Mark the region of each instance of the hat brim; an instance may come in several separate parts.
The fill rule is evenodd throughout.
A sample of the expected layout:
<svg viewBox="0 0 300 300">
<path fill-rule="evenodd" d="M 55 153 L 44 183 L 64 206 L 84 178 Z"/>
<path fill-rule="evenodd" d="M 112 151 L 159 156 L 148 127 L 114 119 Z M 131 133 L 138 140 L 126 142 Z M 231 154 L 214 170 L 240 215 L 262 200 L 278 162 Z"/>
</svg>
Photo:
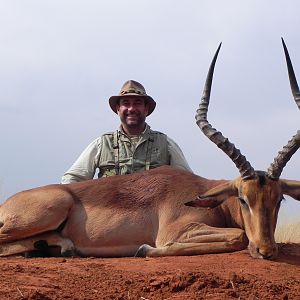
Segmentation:
<svg viewBox="0 0 300 300">
<path fill-rule="evenodd" d="M 109 104 L 112 110 L 117 114 L 117 104 L 118 104 L 120 99 L 122 98 L 131 97 L 136 97 L 145 99 L 149 105 L 149 110 L 147 116 L 149 116 L 154 110 L 156 106 L 156 102 L 153 99 L 153 98 L 147 95 L 142 95 L 132 94 L 128 93 L 128 94 L 120 96 L 111 96 L 109 99 Z"/>
</svg>

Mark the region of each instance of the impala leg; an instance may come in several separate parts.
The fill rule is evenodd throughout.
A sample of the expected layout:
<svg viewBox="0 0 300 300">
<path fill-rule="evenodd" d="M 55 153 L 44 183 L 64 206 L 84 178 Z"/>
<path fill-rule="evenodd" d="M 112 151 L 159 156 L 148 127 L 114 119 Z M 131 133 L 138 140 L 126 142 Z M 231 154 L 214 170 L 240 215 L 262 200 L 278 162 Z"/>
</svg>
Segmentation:
<svg viewBox="0 0 300 300">
<path fill-rule="evenodd" d="M 41 247 L 45 247 L 58 246 L 61 248 L 61 256 L 73 256 L 75 253 L 75 248 L 73 243 L 70 239 L 62 237 L 59 233 L 51 232 L 50 233 L 46 233 L 35 236 L 17 241 L 0 244 L 0 256 L 7 256 L 11 255 L 24 253 L 36 250 L 41 250 Z"/>
<path fill-rule="evenodd" d="M 56 230 L 66 219 L 73 204 L 73 199 L 68 193 L 63 190 L 56 189 L 48 190 L 38 190 L 26 191 L 15 195 L 0 207 L 0 244 L 25 238 L 46 232 Z"/>
<path fill-rule="evenodd" d="M 208 226 L 204 224 L 192 224 L 190 230 L 181 234 L 178 239 L 166 243 L 156 248 L 146 245 L 142 245 L 137 252 L 136 256 L 146 257 L 169 256 L 196 255 L 214 253 L 231 252 L 245 249 L 248 245 L 248 241 L 244 231 L 237 228 L 216 228 Z"/>
<path fill-rule="evenodd" d="M 244 230 L 237 228 L 221 228 L 209 226 L 205 224 L 192 223 L 187 225 L 184 229 L 175 240 L 181 243 L 193 243 L 191 242 L 200 243 L 226 242 L 232 243 L 233 242 L 238 242 L 242 240 L 246 242 L 245 248 L 248 244 L 247 239 Z"/>
</svg>

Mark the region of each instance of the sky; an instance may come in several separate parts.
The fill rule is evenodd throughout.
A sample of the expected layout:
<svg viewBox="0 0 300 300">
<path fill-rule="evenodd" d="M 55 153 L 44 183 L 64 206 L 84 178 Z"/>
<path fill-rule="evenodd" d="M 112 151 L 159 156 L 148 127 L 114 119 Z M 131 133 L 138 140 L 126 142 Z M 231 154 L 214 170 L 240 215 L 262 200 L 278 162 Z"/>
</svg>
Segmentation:
<svg viewBox="0 0 300 300">
<path fill-rule="evenodd" d="M 195 113 L 198 106 L 210 62 L 220 42 L 222 46 L 215 69 L 208 120 L 240 149 L 255 169 L 266 170 L 278 152 L 299 129 L 300 113 L 291 95 L 281 40 L 283 36 L 288 47 L 296 74 L 300 79 L 299 1 L 257 0 L 229 0 L 225 1 L 209 0 L 128 0 L 124 1 L 62 0 L 0 0 L 0 143 L 1 147 L 0 164 L 0 203 L 16 192 L 48 184 L 60 182 L 61 177 L 88 144 L 103 133 L 115 130 L 119 125 L 119 118 L 109 109 L 108 97 L 118 94 L 123 83 L 129 79 L 137 80 L 145 86 L 146 90 L 157 102 L 156 111 L 146 120 L 152 129 L 164 132 L 178 143 L 194 172 L 203 177 L 217 179 L 232 179 L 240 175 L 230 159 L 204 136 L 195 123 Z M 288 197 L 281 207 L 280 220 L 300 221 L 300 203 Z M 291 159 L 283 171 L 282 178 L 300 180 L 300 150 Z"/>
</svg>

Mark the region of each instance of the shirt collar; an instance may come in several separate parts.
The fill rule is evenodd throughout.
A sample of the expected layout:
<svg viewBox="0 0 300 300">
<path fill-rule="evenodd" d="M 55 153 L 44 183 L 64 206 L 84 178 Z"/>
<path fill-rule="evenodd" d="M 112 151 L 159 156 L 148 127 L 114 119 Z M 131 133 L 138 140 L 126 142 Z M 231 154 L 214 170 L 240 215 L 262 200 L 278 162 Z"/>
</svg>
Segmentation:
<svg viewBox="0 0 300 300">
<path fill-rule="evenodd" d="M 144 136 L 149 134 L 151 130 L 149 125 L 146 123 L 145 123 L 146 125 L 144 131 L 138 136 L 141 136 L 139 137 Z M 121 125 L 120 124 L 119 131 L 119 132 L 128 137 L 124 131 Z"/>
</svg>

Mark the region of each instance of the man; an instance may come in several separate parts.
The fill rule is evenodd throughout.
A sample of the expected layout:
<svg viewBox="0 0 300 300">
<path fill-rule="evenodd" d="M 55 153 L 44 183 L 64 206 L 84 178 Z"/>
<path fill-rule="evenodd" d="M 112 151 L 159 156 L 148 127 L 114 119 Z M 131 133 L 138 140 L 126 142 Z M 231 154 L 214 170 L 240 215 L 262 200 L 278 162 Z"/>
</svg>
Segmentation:
<svg viewBox="0 0 300 300">
<path fill-rule="evenodd" d="M 151 114 L 155 108 L 156 102 L 146 92 L 143 86 L 139 83 L 130 79 L 123 85 L 119 95 L 110 97 L 109 102 L 111 109 L 120 117 L 121 125 L 117 131 L 105 134 L 95 140 L 86 148 L 75 162 L 62 178 L 61 183 L 72 183 L 94 178 L 96 170 L 99 169 L 98 177 L 106 177 L 116 175 L 123 175 L 150 169 L 165 165 L 173 165 L 187 170 L 192 172 L 181 150 L 176 143 L 164 134 L 160 132 L 151 130 L 149 125 L 145 121 L 147 116 Z"/>
</svg>

